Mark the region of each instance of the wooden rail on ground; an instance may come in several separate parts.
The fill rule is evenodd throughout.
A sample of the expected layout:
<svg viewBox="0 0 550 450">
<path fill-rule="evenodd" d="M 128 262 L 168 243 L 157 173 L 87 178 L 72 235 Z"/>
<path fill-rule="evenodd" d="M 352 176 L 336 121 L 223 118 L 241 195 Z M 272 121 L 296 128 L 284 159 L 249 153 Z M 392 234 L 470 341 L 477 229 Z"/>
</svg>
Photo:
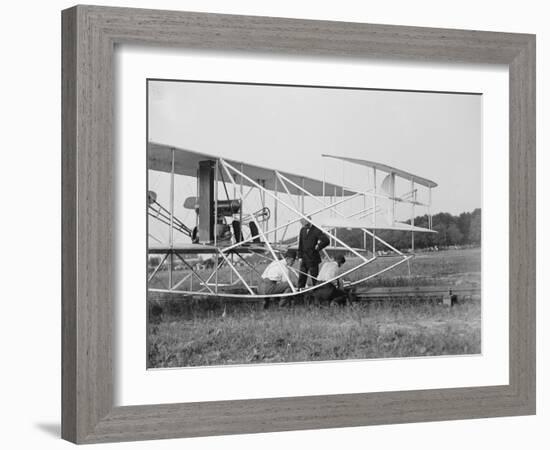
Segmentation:
<svg viewBox="0 0 550 450">
<path fill-rule="evenodd" d="M 426 300 L 428 299 L 441 300 L 445 303 L 451 304 L 462 299 L 471 299 L 480 298 L 481 290 L 479 287 L 460 287 L 438 286 L 420 286 L 412 287 L 409 286 L 405 287 L 385 287 L 359 288 L 352 293 L 354 299 L 359 301 L 366 300 L 372 300 L 391 299 L 400 300 L 404 299 L 411 300 Z"/>
</svg>

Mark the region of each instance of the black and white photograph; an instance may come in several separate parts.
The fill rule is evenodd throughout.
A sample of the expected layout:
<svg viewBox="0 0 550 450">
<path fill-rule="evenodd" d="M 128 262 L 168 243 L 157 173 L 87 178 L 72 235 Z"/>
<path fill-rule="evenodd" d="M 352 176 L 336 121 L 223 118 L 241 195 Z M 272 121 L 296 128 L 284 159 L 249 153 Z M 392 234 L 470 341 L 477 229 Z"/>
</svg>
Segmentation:
<svg viewBox="0 0 550 450">
<path fill-rule="evenodd" d="M 98 3 L 5 2 L 3 27 L 3 167 L 4 306 L 2 375 L 3 449 L 67 450 L 71 445 L 92 445 L 92 449 L 279 450 L 284 449 L 345 450 L 380 448 L 384 450 L 547 449 L 550 419 L 549 348 L 550 241 L 544 230 L 550 227 L 550 158 L 544 144 L 550 118 L 550 33 L 546 3 L 465 0 L 451 5 L 433 0 L 376 2 L 209 0 L 107 0 Z"/>
<path fill-rule="evenodd" d="M 467 355 L 482 353 L 481 287 L 482 281 L 482 95 L 474 92 L 401 91 L 359 88 L 148 79 L 147 84 L 147 187 L 145 206 L 147 225 L 147 368 L 165 368 Z"/>
</svg>

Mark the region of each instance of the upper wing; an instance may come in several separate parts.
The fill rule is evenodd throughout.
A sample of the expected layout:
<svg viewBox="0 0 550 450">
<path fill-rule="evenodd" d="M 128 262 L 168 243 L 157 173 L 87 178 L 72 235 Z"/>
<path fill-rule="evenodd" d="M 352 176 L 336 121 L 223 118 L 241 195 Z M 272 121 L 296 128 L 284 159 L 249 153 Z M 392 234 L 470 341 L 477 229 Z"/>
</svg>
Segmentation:
<svg viewBox="0 0 550 450">
<path fill-rule="evenodd" d="M 362 159 L 355 158 L 343 157 L 333 155 L 323 154 L 322 156 L 336 159 L 360 165 L 377 169 L 389 174 L 394 174 L 405 179 L 414 181 L 416 183 L 425 186 L 429 188 L 433 188 L 438 185 L 433 181 L 413 174 L 403 170 L 399 169 L 383 164 Z"/>
<path fill-rule="evenodd" d="M 171 173 L 172 157 L 172 150 L 174 150 L 174 173 L 182 175 L 196 177 L 199 162 L 205 160 L 216 160 L 220 157 L 163 144 L 148 142 L 148 169 Z M 243 172 L 253 180 L 261 180 L 267 190 L 285 192 L 284 188 L 278 183 L 274 168 L 266 168 L 225 158 L 227 162 Z M 301 176 L 282 171 L 278 171 L 314 196 L 322 196 L 324 193 L 342 195 L 343 187 L 329 183 L 325 183 L 321 180 Z M 301 193 L 299 189 L 287 183 L 290 194 L 297 195 Z M 344 190 L 343 195 L 349 196 L 356 193 L 350 190 Z M 244 178 L 241 183 L 246 186 L 252 185 Z"/>
</svg>

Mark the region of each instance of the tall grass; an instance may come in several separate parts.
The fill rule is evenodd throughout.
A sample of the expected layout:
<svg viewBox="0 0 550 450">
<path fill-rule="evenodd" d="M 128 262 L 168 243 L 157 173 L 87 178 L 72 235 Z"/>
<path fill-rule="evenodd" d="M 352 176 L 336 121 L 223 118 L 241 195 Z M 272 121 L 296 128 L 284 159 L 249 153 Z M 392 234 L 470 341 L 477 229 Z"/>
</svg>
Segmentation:
<svg viewBox="0 0 550 450">
<path fill-rule="evenodd" d="M 169 367 L 332 360 L 443 355 L 475 354 L 480 352 L 480 303 L 473 301 L 449 307 L 427 303 L 422 305 L 403 302 L 399 304 L 378 303 L 326 308 L 301 306 L 293 308 L 274 308 L 267 310 L 251 307 L 224 313 L 184 319 L 164 311 L 150 327 L 149 367 Z"/>
</svg>

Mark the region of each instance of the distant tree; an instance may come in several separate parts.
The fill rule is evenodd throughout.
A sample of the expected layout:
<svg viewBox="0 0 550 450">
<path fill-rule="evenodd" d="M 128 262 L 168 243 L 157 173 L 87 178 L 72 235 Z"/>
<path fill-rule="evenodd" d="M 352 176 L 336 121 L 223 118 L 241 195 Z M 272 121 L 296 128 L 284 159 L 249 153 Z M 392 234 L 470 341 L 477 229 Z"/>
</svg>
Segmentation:
<svg viewBox="0 0 550 450">
<path fill-rule="evenodd" d="M 151 256 L 149 259 L 149 265 L 153 267 L 157 267 L 161 260 L 160 256 Z"/>
<path fill-rule="evenodd" d="M 363 248 L 363 236 L 362 238 L 363 233 L 361 230 L 355 229 L 337 229 L 337 237 L 351 247 L 356 248 Z"/>
<path fill-rule="evenodd" d="M 463 235 L 460 230 L 458 226 L 454 223 L 451 223 L 447 228 L 446 230 L 447 234 L 447 245 L 459 245 L 463 243 Z"/>
<path fill-rule="evenodd" d="M 481 209 L 475 209 L 472 213 L 468 236 L 469 243 L 476 245 L 481 245 Z"/>
<path fill-rule="evenodd" d="M 434 245 L 441 246 L 446 246 L 447 244 L 447 229 L 444 223 L 438 223 L 433 226 L 433 230 L 437 233 L 433 235 L 433 241 Z"/>
<path fill-rule="evenodd" d="M 462 235 L 462 240 L 461 244 L 467 244 L 468 242 L 470 225 L 471 221 L 471 217 L 472 213 L 468 213 L 464 212 L 458 216 L 457 225 Z"/>
<path fill-rule="evenodd" d="M 464 212 L 457 216 L 447 213 L 439 213 L 432 216 L 432 228 L 438 233 L 428 233 L 418 232 L 414 234 L 415 248 L 420 249 L 436 246 L 443 247 L 451 245 L 481 245 L 481 209 L 478 208 L 471 212 Z M 388 230 L 378 230 L 375 234 L 399 250 L 411 249 L 411 232 Z M 351 247 L 364 248 L 365 244 L 367 249 L 372 248 L 372 240 L 370 236 L 365 239 L 362 231 L 358 229 L 338 229 L 336 236 Z M 414 217 L 414 225 L 423 228 L 428 228 L 428 215 Z M 381 251 L 382 245 L 377 243 L 377 249 Z M 406 223 L 410 223 L 409 219 Z"/>
</svg>

